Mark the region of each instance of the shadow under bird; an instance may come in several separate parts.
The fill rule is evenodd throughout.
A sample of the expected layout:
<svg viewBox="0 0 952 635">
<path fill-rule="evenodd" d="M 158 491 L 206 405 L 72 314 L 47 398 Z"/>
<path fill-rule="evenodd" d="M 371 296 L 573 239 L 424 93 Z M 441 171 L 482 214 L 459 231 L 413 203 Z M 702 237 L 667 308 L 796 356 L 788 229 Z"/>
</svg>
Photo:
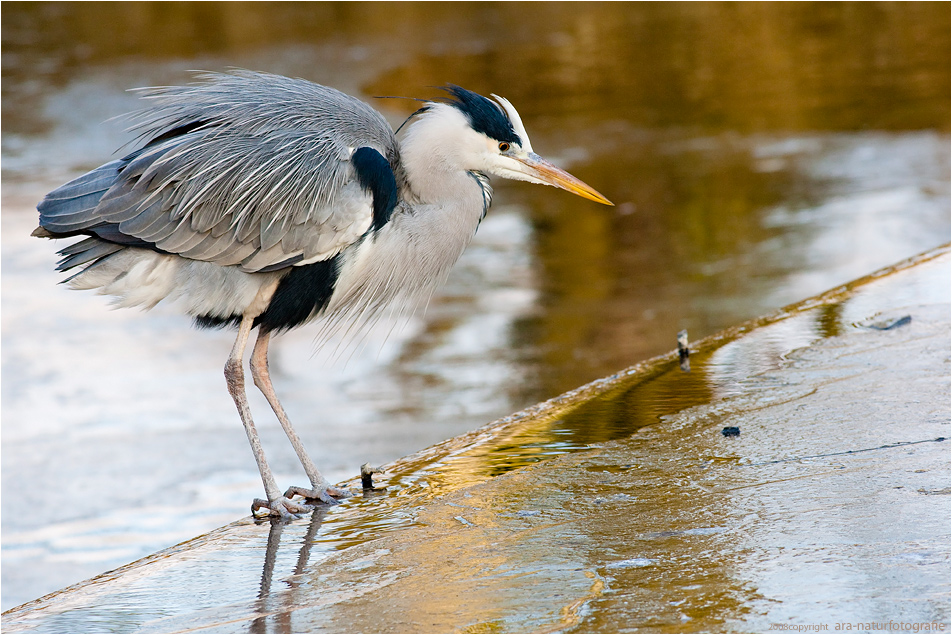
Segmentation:
<svg viewBox="0 0 952 635">
<path fill-rule="evenodd" d="M 236 326 L 238 334 L 225 366 L 225 376 L 255 456 L 267 498 L 254 500 L 251 511 L 283 516 L 310 511 L 317 500 L 332 504 L 350 493 L 332 487 L 310 459 L 274 391 L 267 366 L 270 335 L 322 318 L 342 332 L 373 321 L 386 307 L 423 301 L 444 279 L 473 236 L 493 200 L 488 175 L 554 186 L 610 206 L 604 195 L 535 154 L 517 111 L 506 99 L 493 95 L 495 101 L 456 86 L 447 86 L 445 98 L 428 102 L 411 116 L 400 142 L 383 116 L 363 102 L 324 85 L 267 74 L 242 71 L 224 74 L 202 74 L 189 86 L 142 89 L 149 106 L 133 115 L 138 149 L 50 192 L 38 205 L 39 226 L 33 235 L 52 238 L 86 237 L 62 249 L 58 270 L 80 269 L 66 281 L 70 287 L 115 296 L 117 306 L 151 308 L 161 301 L 174 302 L 201 327 Z M 282 494 L 267 463 L 246 398 L 242 362 L 252 330 L 258 329 L 249 364 L 253 381 L 267 399 L 304 467 L 311 488 L 292 487 Z"/>
</svg>

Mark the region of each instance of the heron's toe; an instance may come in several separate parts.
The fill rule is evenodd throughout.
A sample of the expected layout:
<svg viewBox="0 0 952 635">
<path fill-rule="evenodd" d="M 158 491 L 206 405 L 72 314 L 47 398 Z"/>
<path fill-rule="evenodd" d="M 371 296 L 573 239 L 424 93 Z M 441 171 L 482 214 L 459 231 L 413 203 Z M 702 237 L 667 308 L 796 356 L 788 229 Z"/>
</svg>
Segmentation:
<svg viewBox="0 0 952 635">
<path fill-rule="evenodd" d="M 290 498 L 296 495 L 302 496 L 309 501 L 320 501 L 326 504 L 333 505 L 338 504 L 341 500 L 353 496 L 352 492 L 332 487 L 328 484 L 309 489 L 298 487 L 290 487 L 285 494 L 285 498 Z"/>
<path fill-rule="evenodd" d="M 336 503 L 353 496 L 353 493 L 348 490 L 330 487 L 326 487 L 323 493 L 324 497 L 319 497 L 326 502 L 325 497 Z"/>
<path fill-rule="evenodd" d="M 257 515 L 257 512 L 262 509 L 267 509 L 270 516 L 285 518 L 290 518 L 294 517 L 298 514 L 304 514 L 313 511 L 314 506 L 303 503 L 298 503 L 291 501 L 287 495 L 268 501 L 260 499 L 255 499 L 252 504 L 252 515 Z"/>
</svg>

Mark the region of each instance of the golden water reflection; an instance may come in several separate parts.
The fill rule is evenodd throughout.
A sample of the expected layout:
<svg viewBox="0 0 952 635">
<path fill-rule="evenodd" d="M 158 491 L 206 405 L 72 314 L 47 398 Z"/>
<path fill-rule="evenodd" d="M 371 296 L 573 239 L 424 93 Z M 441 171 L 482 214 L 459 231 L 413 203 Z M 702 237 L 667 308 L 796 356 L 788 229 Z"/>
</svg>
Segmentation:
<svg viewBox="0 0 952 635">
<path fill-rule="evenodd" d="M 410 58 L 373 82 L 367 93 L 414 94 L 422 87 L 453 81 L 481 90 L 503 90 L 531 118 L 561 113 L 578 119 L 581 126 L 615 118 L 631 119 L 646 127 L 697 126 L 711 130 L 828 130 L 949 128 L 947 53 L 950 43 L 949 14 L 940 3 L 400 3 L 16 3 L 4 7 L 4 76 L 15 83 L 3 87 L 4 102 L 20 93 L 19 83 L 40 74 L 65 82 L 75 68 L 135 56 L 162 58 L 241 53 L 275 45 L 397 45 Z"/>
</svg>

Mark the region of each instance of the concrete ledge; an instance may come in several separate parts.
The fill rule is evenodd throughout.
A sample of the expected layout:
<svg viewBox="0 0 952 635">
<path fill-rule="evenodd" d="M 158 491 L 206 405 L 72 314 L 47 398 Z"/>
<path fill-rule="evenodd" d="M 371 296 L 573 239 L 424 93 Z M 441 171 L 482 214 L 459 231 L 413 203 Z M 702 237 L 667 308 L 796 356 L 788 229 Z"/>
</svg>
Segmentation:
<svg viewBox="0 0 952 635">
<path fill-rule="evenodd" d="M 374 491 L 290 524 L 242 520 L 137 562 L 3 613 L 4 632 L 580 632 L 675 631 L 950 632 L 950 254 L 947 246 L 693 345 L 690 374 L 681 370 L 673 352 L 387 466 L 386 490 Z"/>
</svg>

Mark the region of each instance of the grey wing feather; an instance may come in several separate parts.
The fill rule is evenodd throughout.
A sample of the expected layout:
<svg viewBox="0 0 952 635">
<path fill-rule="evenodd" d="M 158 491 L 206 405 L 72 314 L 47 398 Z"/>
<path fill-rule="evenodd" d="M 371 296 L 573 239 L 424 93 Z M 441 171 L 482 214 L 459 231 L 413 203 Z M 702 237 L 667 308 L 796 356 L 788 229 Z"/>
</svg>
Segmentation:
<svg viewBox="0 0 952 635">
<path fill-rule="evenodd" d="M 147 145 L 121 160 L 112 162 L 52 192 L 40 205 L 42 226 L 54 233 L 70 233 L 105 223 L 132 242 L 141 240 L 163 251 L 223 265 L 239 265 L 246 271 L 270 270 L 284 264 L 325 260 L 356 240 L 372 226 L 372 195 L 361 187 L 349 158 L 357 147 L 372 147 L 388 160 L 399 183 L 403 180 L 396 141 L 389 125 L 380 114 L 362 102 L 330 88 L 300 80 L 249 72 L 206 75 L 190 86 L 146 89 L 144 98 L 154 103 L 133 116 L 140 137 Z"/>
<path fill-rule="evenodd" d="M 96 238 L 89 238 L 69 246 L 61 250 L 60 253 L 63 257 L 58 263 L 57 270 L 62 271 L 91 262 L 98 260 L 118 251 L 122 249 L 123 247 L 114 243 L 105 242 Z"/>
<path fill-rule="evenodd" d="M 56 234 L 69 234 L 87 227 L 94 216 L 94 210 L 103 196 L 116 181 L 122 161 L 112 161 L 49 193 L 38 206 L 41 216 L 41 226 Z"/>
</svg>

